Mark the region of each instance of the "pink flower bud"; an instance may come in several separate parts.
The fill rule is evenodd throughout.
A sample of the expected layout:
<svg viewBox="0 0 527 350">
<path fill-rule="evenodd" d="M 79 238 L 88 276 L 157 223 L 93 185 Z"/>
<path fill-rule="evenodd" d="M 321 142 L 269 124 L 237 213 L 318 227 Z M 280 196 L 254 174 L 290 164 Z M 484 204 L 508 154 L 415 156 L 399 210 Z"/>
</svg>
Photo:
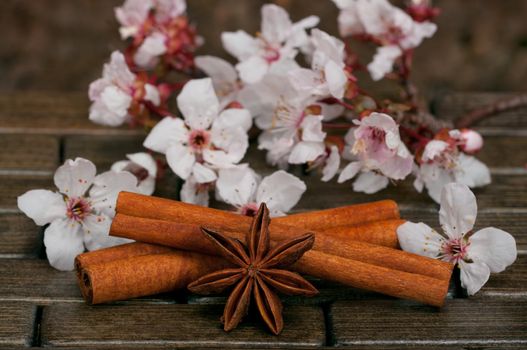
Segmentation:
<svg viewBox="0 0 527 350">
<path fill-rule="evenodd" d="M 483 139 L 481 135 L 477 132 L 473 130 L 469 129 L 461 129 L 461 139 L 463 143 L 460 147 L 462 151 L 469 154 L 473 154 L 479 151 L 483 146 Z"/>
</svg>

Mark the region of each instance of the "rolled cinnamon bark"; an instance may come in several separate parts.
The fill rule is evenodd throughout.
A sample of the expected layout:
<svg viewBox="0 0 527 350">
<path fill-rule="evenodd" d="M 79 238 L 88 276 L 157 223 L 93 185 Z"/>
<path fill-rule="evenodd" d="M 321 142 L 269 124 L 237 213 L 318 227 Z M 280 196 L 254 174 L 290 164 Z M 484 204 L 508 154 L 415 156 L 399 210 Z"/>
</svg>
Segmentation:
<svg viewBox="0 0 527 350">
<path fill-rule="evenodd" d="M 226 221 L 216 220 L 206 215 L 202 217 L 190 215 L 180 222 L 166 221 L 126 215 L 118 212 L 113 220 L 110 231 L 110 235 L 148 243 L 163 245 L 185 250 L 196 251 L 204 253 L 214 253 L 213 245 L 201 234 L 201 226 L 221 231 L 241 240 L 245 240 L 245 234 L 249 229 L 251 218 L 234 215 L 234 219 L 229 217 Z M 356 241 L 335 238 L 315 232 L 315 243 L 313 249 L 329 254 L 364 262 L 370 264 L 444 280 L 450 279 L 452 268 L 451 264 L 398 250 Z M 271 240 L 276 241 L 293 238 L 306 233 L 305 229 L 295 227 L 272 222 L 270 223 Z M 235 231 L 230 224 L 243 227 Z M 247 223 L 246 227 L 240 225 L 241 221 Z M 145 212 L 146 217 L 151 213 Z"/>
<path fill-rule="evenodd" d="M 172 249 L 168 252 L 138 256 L 115 260 L 111 259 L 117 251 L 128 249 L 120 246 L 82 254 L 88 265 L 79 264 L 79 284 L 86 303 L 97 304 L 168 292 L 184 288 L 192 281 L 210 272 L 230 266 L 227 262 L 217 257 Z M 389 269 L 315 251 L 309 251 L 292 267 L 296 271 L 336 282 L 401 298 L 417 300 L 435 306 L 442 306 L 449 285 L 448 281 L 443 281 L 433 278 Z M 92 255 L 107 256 L 104 263 L 93 263 Z"/>
<path fill-rule="evenodd" d="M 78 275 L 81 292 L 87 303 L 96 304 L 168 292 L 184 288 L 191 282 L 206 274 L 222 268 L 230 266 L 226 261 L 219 257 L 200 254 L 192 252 L 171 249 L 169 252 L 136 256 L 128 258 L 112 260 L 101 263 L 90 264 L 86 266 L 78 265 Z M 94 261 L 91 257 L 94 252 L 83 254 L 87 261 Z M 103 255 L 112 256 L 112 252 L 109 253 L 104 249 L 97 252 Z"/>
<path fill-rule="evenodd" d="M 200 207 L 186 203 L 128 192 L 121 192 L 118 198 L 116 210 L 121 213 L 133 216 L 187 223 L 195 223 L 207 216 L 210 226 L 214 227 L 219 223 L 228 222 L 233 231 L 246 231 L 250 225 L 251 219 L 246 217 L 240 221 L 241 215 L 235 213 L 209 208 Z M 337 208 L 290 215 L 273 219 L 272 224 L 285 224 L 319 232 L 324 235 L 331 236 L 335 233 L 338 237 L 342 237 L 343 227 L 371 223 L 375 221 L 400 219 L 397 204 L 390 200 L 346 206 Z M 350 240 L 353 234 L 359 236 L 359 240 L 374 244 L 383 245 L 388 242 L 393 247 L 397 246 L 394 242 L 396 235 L 395 229 L 391 230 L 379 230 L 377 225 L 368 225 L 356 230 L 350 229 Z M 329 230 L 339 226 L 339 230 Z"/>
<path fill-rule="evenodd" d="M 317 231 L 339 226 L 357 225 L 381 220 L 400 219 L 399 209 L 396 202 L 392 200 L 383 200 L 369 203 L 357 204 L 329 209 L 313 211 L 289 215 L 288 216 L 273 218 L 275 222 Z"/>
<path fill-rule="evenodd" d="M 137 256 L 170 252 L 174 250 L 166 246 L 157 245 L 139 242 L 134 242 L 113 247 L 97 250 L 87 253 L 79 254 L 75 259 L 75 270 L 78 271 L 91 265 L 103 263 Z"/>
<path fill-rule="evenodd" d="M 358 241 L 391 248 L 398 248 L 397 228 L 406 222 L 406 220 L 398 219 L 377 221 L 349 226 L 337 226 L 329 228 L 317 230 L 318 233 L 323 235 L 332 237 L 336 239 L 340 239 L 350 241 Z"/>
</svg>

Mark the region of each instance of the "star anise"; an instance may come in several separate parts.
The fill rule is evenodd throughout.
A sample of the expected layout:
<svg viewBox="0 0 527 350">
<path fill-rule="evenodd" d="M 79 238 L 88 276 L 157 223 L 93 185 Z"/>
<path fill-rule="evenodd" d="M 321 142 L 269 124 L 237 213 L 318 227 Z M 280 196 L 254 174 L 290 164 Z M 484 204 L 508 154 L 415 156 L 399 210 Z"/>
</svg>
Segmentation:
<svg viewBox="0 0 527 350">
<path fill-rule="evenodd" d="M 282 303 L 273 289 L 287 295 L 295 295 L 312 296 L 318 293 L 317 289 L 297 273 L 281 269 L 296 262 L 307 250 L 311 249 L 314 243 L 314 235 L 309 233 L 290 240 L 280 242 L 271 248 L 270 243 L 269 225 L 270 221 L 268 209 L 263 202 L 254 218 L 250 229 L 246 236 L 246 246 L 238 240 L 202 227 L 203 232 L 217 248 L 220 255 L 238 267 L 220 270 L 199 278 L 188 286 L 189 290 L 198 294 L 210 294 L 219 293 L 235 285 L 226 303 L 222 320 L 225 331 L 233 330 L 248 312 L 252 296 L 262 318 L 270 330 L 277 335 L 283 330 Z"/>
</svg>

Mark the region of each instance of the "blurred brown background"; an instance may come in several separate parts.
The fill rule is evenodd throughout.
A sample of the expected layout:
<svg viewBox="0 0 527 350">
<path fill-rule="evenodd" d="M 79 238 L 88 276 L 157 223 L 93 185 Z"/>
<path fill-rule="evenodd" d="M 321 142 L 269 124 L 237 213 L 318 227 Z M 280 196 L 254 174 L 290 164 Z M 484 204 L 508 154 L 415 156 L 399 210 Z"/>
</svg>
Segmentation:
<svg viewBox="0 0 527 350">
<path fill-rule="evenodd" d="M 118 36 L 118 25 L 114 17 L 113 8 L 121 4 L 121 0 L 1 0 L 0 5 L 0 91 L 24 90 L 74 90 L 85 91 L 89 83 L 100 75 L 103 62 L 108 59 L 110 52 L 124 47 Z M 438 19 L 439 31 L 432 39 L 426 40 L 418 50 L 415 65 L 414 80 L 428 95 L 447 90 L 467 90 L 488 91 L 525 90 L 527 86 L 527 1 L 523 0 L 435 0 L 435 4 L 444 11 Z M 189 16 L 198 26 L 198 31 L 207 41 L 201 52 L 227 57 L 221 46 L 219 38 L 222 31 L 242 28 L 252 34 L 259 28 L 259 6 L 269 1 L 253 0 L 188 0 Z M 279 0 L 275 2 L 289 9 L 294 21 L 314 13 L 321 17 L 320 28 L 333 34 L 337 33 L 337 9 L 330 0 Z"/>
</svg>

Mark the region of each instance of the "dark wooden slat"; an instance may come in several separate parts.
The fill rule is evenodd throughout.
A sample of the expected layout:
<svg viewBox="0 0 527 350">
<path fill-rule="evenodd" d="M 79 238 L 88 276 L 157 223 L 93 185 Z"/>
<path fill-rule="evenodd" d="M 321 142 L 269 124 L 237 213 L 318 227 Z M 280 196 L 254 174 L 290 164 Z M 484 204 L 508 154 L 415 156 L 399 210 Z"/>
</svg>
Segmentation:
<svg viewBox="0 0 527 350">
<path fill-rule="evenodd" d="M 447 119 L 454 120 L 475 108 L 481 107 L 505 98 L 511 97 L 515 95 L 514 93 L 506 93 L 455 92 L 442 95 L 435 103 L 435 107 L 436 113 L 439 117 Z M 479 127 L 527 127 L 527 107 L 522 107 L 517 109 L 507 111 L 500 113 L 494 117 L 483 120 L 476 125 Z"/>
<path fill-rule="evenodd" d="M 515 237 L 518 251 L 523 253 L 527 253 L 527 223 L 525 219 L 527 215 L 527 210 L 522 210 L 498 209 L 486 209 L 481 207 L 478 213 L 475 228 L 476 231 L 486 227 L 495 227 L 510 233 Z M 414 208 L 401 208 L 401 217 L 413 222 L 423 222 L 441 232 L 439 224 L 438 210 L 421 210 Z"/>
<path fill-rule="evenodd" d="M 18 210 L 17 203 L 17 197 L 30 190 L 35 189 L 54 189 L 52 175 L 46 176 L 40 176 L 17 174 L 15 175 L 0 175 L 0 198 L 0 210 L 9 210 L 14 211 Z"/>
<path fill-rule="evenodd" d="M 0 170 L 22 170 L 45 171 L 54 171 L 59 162 L 59 143 L 58 139 L 52 136 L 36 135 L 4 135 L 0 137 Z"/>
<path fill-rule="evenodd" d="M 117 161 L 126 159 L 126 154 L 144 151 L 142 144 L 145 136 L 141 135 L 117 135 L 113 136 L 103 135 L 95 135 L 91 136 L 69 136 L 64 139 L 64 159 L 73 159 L 77 157 L 82 157 L 91 160 L 96 165 L 99 172 L 109 170 L 112 164 Z"/>
<path fill-rule="evenodd" d="M 516 262 L 506 270 L 498 274 L 492 274 L 488 282 L 474 297 L 487 299 L 488 298 L 508 298 L 523 299 L 522 301 L 518 300 L 518 302 L 526 304 L 527 294 L 527 255 L 518 255 Z"/>
<path fill-rule="evenodd" d="M 408 302 L 398 301 L 372 301 L 340 302 L 333 304 L 330 311 L 331 327 L 333 331 L 333 340 L 336 345 L 369 345 L 373 346 L 387 344 L 399 345 L 404 344 L 420 346 L 430 345 L 495 346 L 503 344 L 527 344 L 527 304 L 511 300 L 493 300 L 456 299 L 448 300 L 445 307 L 440 310 Z"/>
<path fill-rule="evenodd" d="M 0 259 L 0 300 L 26 300 L 47 303 L 55 300 L 82 301 L 74 272 L 64 272 L 58 271 L 49 266 L 47 260 L 11 259 Z"/>
<path fill-rule="evenodd" d="M 13 92 L 0 95 L 0 133 L 20 133 L 64 135 L 73 134 L 139 134 L 140 130 L 132 130 L 125 126 L 118 128 L 102 127 L 91 122 L 88 118 L 90 105 L 87 94 L 83 92 L 29 92 L 19 93 Z"/>
<path fill-rule="evenodd" d="M 436 204 L 431 200 L 425 192 L 419 194 L 413 187 L 411 178 L 374 194 L 357 193 L 352 190 L 351 183 L 339 184 L 334 180 L 328 183 L 320 181 L 319 176 L 314 174 L 303 178 L 307 185 L 307 190 L 294 210 L 297 211 L 330 208 L 343 205 L 368 202 L 390 198 L 396 201 L 403 207 L 410 205 L 416 207 L 437 208 Z M 522 208 L 527 207 L 527 176 L 519 174 L 515 175 L 494 174 L 492 178 L 492 184 L 482 188 L 474 189 L 480 208 L 492 208 L 499 207 Z"/>
<path fill-rule="evenodd" d="M 524 151 L 527 149 L 527 133 L 518 136 L 504 134 L 496 135 L 484 133 L 484 146 L 480 152 L 475 156 L 492 169 L 497 168 L 520 168 L 524 169 L 527 165 L 527 152 Z M 527 119 L 527 112 L 524 118 Z"/>
<path fill-rule="evenodd" d="M 42 233 L 41 229 L 37 227 L 33 221 L 22 214 L 0 214 L 0 257 L 38 257 L 42 248 Z"/>
<path fill-rule="evenodd" d="M 128 345 L 145 346 L 162 344 L 176 346 L 222 346 L 226 347 L 245 346 L 308 346 L 323 345 L 325 340 L 324 317 L 321 308 L 293 306 L 284 310 L 285 327 L 281 336 L 274 336 L 266 331 L 261 321 L 252 319 L 244 322 L 235 330 L 228 334 L 222 330 L 219 320 L 223 307 L 210 305 L 131 305 L 104 305 L 93 307 L 82 304 L 53 304 L 44 308 L 41 332 L 42 346 L 114 346 L 119 347 Z"/>
<path fill-rule="evenodd" d="M 0 303 L 0 346 L 31 346 L 33 339 L 34 326 L 36 311 L 36 306 L 29 303 L 8 302 L 2 301 Z"/>
</svg>

